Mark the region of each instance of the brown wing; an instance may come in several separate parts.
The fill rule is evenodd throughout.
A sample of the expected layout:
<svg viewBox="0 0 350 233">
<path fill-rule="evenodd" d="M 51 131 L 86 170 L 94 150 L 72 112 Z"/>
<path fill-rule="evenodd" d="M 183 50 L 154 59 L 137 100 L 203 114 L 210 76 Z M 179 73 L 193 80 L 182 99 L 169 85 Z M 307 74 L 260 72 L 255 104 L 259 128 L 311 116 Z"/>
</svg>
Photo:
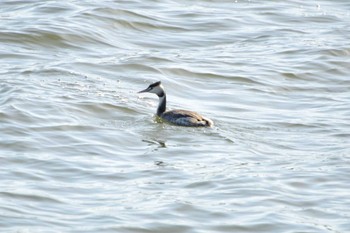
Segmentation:
<svg viewBox="0 0 350 233">
<path fill-rule="evenodd" d="M 169 110 L 171 111 L 164 112 L 161 117 L 167 121 L 173 123 L 177 125 L 188 126 L 195 126 L 199 127 L 203 126 L 207 126 L 211 127 L 214 123 L 209 119 L 203 117 L 199 114 L 195 112 L 184 110 Z"/>
<path fill-rule="evenodd" d="M 169 110 L 171 111 L 164 112 L 163 115 L 164 118 L 170 117 L 173 118 L 188 118 L 186 117 L 194 118 L 200 121 L 203 120 L 203 117 L 199 114 L 195 112 L 184 110 Z"/>
</svg>

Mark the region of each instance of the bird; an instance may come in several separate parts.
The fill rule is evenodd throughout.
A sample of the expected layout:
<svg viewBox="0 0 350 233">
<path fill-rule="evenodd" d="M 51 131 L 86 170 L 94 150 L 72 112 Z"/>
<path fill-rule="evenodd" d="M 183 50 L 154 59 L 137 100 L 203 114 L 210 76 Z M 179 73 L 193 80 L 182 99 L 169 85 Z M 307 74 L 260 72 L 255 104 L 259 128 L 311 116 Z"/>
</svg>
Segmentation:
<svg viewBox="0 0 350 233">
<path fill-rule="evenodd" d="M 161 81 L 158 81 L 150 85 L 144 90 L 137 92 L 140 93 L 152 93 L 156 94 L 159 98 L 159 102 L 157 110 L 156 115 L 167 122 L 180 126 L 195 127 L 213 127 L 214 124 L 213 121 L 208 118 L 204 117 L 197 113 L 192 111 L 184 110 L 170 110 L 166 111 L 166 95 L 163 87 Z"/>
</svg>

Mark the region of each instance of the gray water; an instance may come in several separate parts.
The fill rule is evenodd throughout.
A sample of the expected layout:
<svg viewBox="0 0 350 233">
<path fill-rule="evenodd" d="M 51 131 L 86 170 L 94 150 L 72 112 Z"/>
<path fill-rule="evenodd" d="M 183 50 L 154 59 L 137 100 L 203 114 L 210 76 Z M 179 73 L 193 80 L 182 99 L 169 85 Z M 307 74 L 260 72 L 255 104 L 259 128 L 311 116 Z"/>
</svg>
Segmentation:
<svg viewBox="0 0 350 233">
<path fill-rule="evenodd" d="M 161 233 L 264 232 L 326 232 L 339 233 L 350 232 L 350 2 L 346 0 L 288 1 L 169 0 L 159 1 L 140 0 L 124 1 L 21 1 L 3 0 L 0 7 L 0 231 L 21 233 L 44 232 L 157 232 Z M 185 128 L 158 122 L 154 116 L 158 102 L 156 95 L 136 93 L 158 79 L 162 81 L 167 93 L 169 108 L 181 108 L 196 111 L 212 119 L 216 125 L 212 128 Z"/>
</svg>

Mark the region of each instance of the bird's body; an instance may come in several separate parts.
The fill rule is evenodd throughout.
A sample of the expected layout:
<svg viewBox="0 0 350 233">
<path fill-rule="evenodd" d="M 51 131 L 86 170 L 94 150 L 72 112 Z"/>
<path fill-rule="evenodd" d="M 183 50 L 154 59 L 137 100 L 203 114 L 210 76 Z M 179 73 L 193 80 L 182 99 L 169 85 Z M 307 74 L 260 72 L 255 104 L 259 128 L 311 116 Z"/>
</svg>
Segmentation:
<svg viewBox="0 0 350 233">
<path fill-rule="evenodd" d="M 210 119 L 203 117 L 197 113 L 195 112 L 184 110 L 170 110 L 163 113 L 162 113 L 160 117 L 165 120 L 174 124 L 184 126 L 196 126 L 198 127 L 203 126 L 207 126 L 212 127 L 213 123 Z"/>
<path fill-rule="evenodd" d="M 212 127 L 213 123 L 210 119 L 206 118 L 195 112 L 186 110 L 172 110 L 166 111 L 166 95 L 160 81 L 150 85 L 147 89 L 139 92 L 140 93 L 148 92 L 156 94 L 159 98 L 159 102 L 157 110 L 157 116 L 164 120 L 173 124 L 181 126 L 198 127 Z"/>
</svg>

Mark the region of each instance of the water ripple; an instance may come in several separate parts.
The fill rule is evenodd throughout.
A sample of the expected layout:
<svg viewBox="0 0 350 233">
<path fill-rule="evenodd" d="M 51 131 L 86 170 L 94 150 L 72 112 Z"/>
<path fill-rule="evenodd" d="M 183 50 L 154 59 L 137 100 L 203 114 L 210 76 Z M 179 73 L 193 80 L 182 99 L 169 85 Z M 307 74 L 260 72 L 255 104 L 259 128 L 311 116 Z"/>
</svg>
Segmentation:
<svg viewBox="0 0 350 233">
<path fill-rule="evenodd" d="M 7 232 L 239 232 L 345 232 L 349 231 L 349 143 L 349 41 L 349 3 L 344 1 L 303 2 L 292 0 L 283 2 L 233 1 L 109 1 L 96 2 L 58 1 L 1 1 L 0 6 L 0 63 L 2 68 L 0 72 L 0 161 L 3 166 L 0 172 L 0 228 Z M 154 116 L 159 101 L 154 94 L 137 95 L 139 91 L 158 79 L 162 81 L 167 94 L 167 108 L 182 108 L 197 111 L 214 120 L 216 127 L 209 129 L 184 128 L 159 122 Z"/>
</svg>

